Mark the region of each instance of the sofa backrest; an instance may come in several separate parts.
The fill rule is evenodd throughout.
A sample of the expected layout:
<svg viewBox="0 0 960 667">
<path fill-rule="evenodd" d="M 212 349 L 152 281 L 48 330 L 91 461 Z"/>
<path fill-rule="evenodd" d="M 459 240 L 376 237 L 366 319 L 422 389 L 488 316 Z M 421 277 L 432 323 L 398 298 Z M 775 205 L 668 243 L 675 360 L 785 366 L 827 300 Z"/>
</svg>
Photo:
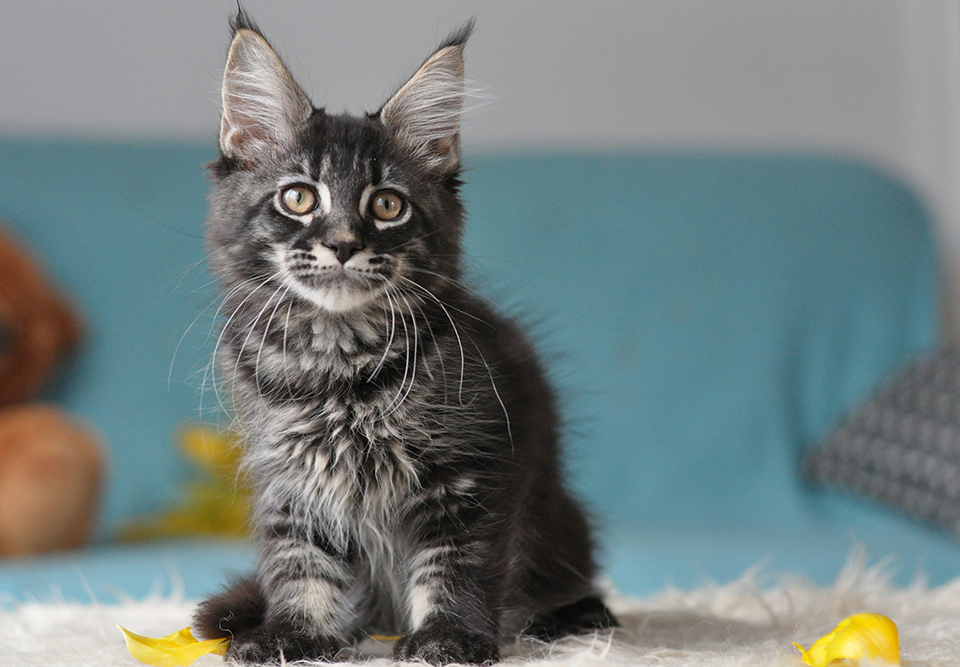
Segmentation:
<svg viewBox="0 0 960 667">
<path fill-rule="evenodd" d="M 928 217 L 912 192 L 870 167 L 811 155 L 628 154 L 525 154 L 468 157 L 465 194 L 469 212 L 467 243 L 475 285 L 532 326 L 562 395 L 568 419 L 569 463 L 573 484 L 603 522 L 708 524 L 730 521 L 764 522 L 800 514 L 797 458 L 851 404 L 904 359 L 934 344 L 937 323 L 935 254 Z M 221 416 L 205 370 L 215 339 L 215 292 L 203 267 L 203 224 L 207 183 L 201 166 L 214 155 L 207 146 L 4 141 L 0 143 L 0 217 L 18 233 L 73 296 L 88 321 L 88 343 L 50 395 L 95 425 L 108 443 L 112 464 L 100 534 L 109 535 L 122 520 L 174 503 L 188 472 L 175 447 L 176 431 L 187 422 Z"/>
</svg>

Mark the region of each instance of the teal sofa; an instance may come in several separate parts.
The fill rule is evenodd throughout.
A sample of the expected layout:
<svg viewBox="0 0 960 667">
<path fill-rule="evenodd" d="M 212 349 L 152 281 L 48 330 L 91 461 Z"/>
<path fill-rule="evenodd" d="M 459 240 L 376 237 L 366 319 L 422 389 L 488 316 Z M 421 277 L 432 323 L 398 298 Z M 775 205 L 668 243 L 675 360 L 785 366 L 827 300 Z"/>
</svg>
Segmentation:
<svg viewBox="0 0 960 667">
<path fill-rule="evenodd" d="M 571 484 L 589 507 L 597 526 L 605 572 L 623 593 L 646 596 L 670 584 L 686 588 L 733 579 L 756 564 L 830 583 L 854 549 L 863 549 L 871 561 L 889 558 L 902 582 L 921 572 L 936 584 L 960 575 L 960 541 L 882 506 L 809 484 L 801 474 L 800 460 L 852 406 L 905 361 L 936 347 L 938 326 L 937 267 L 930 217 L 914 193 L 875 168 L 847 160 L 798 154 L 556 153 L 468 154 L 465 192 L 469 214 L 467 243 L 473 284 L 530 324 L 562 395 L 568 427 L 568 465 Z M 253 567 L 254 549 L 244 541 L 201 539 L 123 545 L 114 539 L 123 523 L 175 504 L 191 472 L 176 450 L 176 433 L 185 424 L 222 418 L 205 370 L 216 338 L 216 295 L 205 268 L 202 236 L 207 184 L 202 165 L 214 157 L 212 146 L 0 140 L 0 218 L 32 248 L 74 297 L 88 322 L 88 340 L 48 395 L 95 426 L 107 444 L 110 463 L 95 543 L 80 551 L 0 562 L 0 602 L 57 596 L 84 600 L 179 590 L 192 599 L 216 590 L 229 573 Z"/>
</svg>

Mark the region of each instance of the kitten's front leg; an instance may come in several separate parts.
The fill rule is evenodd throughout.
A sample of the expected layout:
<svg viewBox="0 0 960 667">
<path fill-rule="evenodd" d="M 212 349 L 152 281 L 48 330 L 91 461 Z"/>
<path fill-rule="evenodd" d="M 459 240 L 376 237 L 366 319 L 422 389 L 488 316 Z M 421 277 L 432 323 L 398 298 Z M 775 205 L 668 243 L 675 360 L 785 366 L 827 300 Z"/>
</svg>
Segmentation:
<svg viewBox="0 0 960 667">
<path fill-rule="evenodd" d="M 233 640 L 227 658 L 250 663 L 288 662 L 300 659 L 333 660 L 347 644 L 355 606 L 348 593 L 353 577 L 346 555 L 320 534 L 311 540 L 284 521 L 267 527 L 262 538 L 259 579 L 266 598 L 266 612 L 262 625 Z"/>
<path fill-rule="evenodd" d="M 490 574 L 485 564 L 477 561 L 477 555 L 488 551 L 487 545 L 475 543 L 452 544 L 447 540 L 440 539 L 433 542 L 433 546 L 424 547 L 412 558 L 408 590 L 409 617 L 413 631 L 397 641 L 393 650 L 396 660 L 419 660 L 435 665 L 459 664 L 486 664 L 498 661 L 497 626 L 490 598 Z"/>
</svg>

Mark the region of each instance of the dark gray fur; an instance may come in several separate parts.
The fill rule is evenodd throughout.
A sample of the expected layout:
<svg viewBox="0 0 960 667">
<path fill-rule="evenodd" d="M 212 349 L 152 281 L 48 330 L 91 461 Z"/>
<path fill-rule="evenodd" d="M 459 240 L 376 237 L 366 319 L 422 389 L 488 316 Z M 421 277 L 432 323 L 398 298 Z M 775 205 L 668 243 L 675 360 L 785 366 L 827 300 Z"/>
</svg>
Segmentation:
<svg viewBox="0 0 960 667">
<path fill-rule="evenodd" d="M 462 206 L 459 197 L 459 117 L 462 93 L 461 51 L 471 26 L 454 34 L 382 110 L 364 117 L 333 115 L 311 107 L 252 24 L 240 14 L 227 71 L 220 159 L 214 165 L 208 240 L 211 265 L 221 284 L 226 318 L 217 348 L 220 388 L 230 395 L 256 497 L 254 522 L 260 553 L 258 572 L 202 603 L 193 624 L 201 637 L 233 636 L 229 657 L 250 663 L 313 657 L 327 660 L 368 633 L 403 633 L 394 650 L 397 659 L 421 659 L 434 664 L 491 662 L 499 659 L 498 643 L 523 631 L 546 637 L 616 624 L 595 590 L 591 538 L 583 512 L 562 486 L 555 398 L 531 345 L 520 328 L 461 283 Z M 330 193 L 329 205 L 301 218 L 286 213 L 277 191 L 293 180 Z M 402 224 L 378 223 L 359 200 L 382 186 L 403 196 Z M 273 92 L 284 104 L 271 105 Z"/>
</svg>

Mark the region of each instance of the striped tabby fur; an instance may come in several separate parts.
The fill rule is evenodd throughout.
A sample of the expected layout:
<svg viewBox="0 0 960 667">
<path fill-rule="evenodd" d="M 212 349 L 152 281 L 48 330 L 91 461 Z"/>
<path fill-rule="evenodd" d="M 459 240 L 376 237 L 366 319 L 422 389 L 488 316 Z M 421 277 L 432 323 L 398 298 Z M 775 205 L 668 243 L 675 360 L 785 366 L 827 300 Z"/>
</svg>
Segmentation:
<svg viewBox="0 0 960 667">
<path fill-rule="evenodd" d="M 462 50 L 470 25 L 450 37 L 380 111 L 360 118 L 315 110 L 252 22 L 238 15 L 224 78 L 221 157 L 214 165 L 208 240 L 212 265 L 222 287 L 226 318 L 216 351 L 220 385 L 231 397 L 237 427 L 245 443 L 245 465 L 255 485 L 255 527 L 259 545 L 259 571 L 200 604 L 194 626 L 202 637 L 233 636 L 229 657 L 245 663 L 305 658 L 334 659 L 339 651 L 369 633 L 401 633 L 394 655 L 434 663 L 487 663 L 499 659 L 498 643 L 523 631 L 544 637 L 615 624 L 596 592 L 589 529 L 582 511 L 562 486 L 554 399 L 535 354 L 522 331 L 460 282 L 462 209 L 459 197 L 459 124 L 463 93 Z"/>
</svg>

